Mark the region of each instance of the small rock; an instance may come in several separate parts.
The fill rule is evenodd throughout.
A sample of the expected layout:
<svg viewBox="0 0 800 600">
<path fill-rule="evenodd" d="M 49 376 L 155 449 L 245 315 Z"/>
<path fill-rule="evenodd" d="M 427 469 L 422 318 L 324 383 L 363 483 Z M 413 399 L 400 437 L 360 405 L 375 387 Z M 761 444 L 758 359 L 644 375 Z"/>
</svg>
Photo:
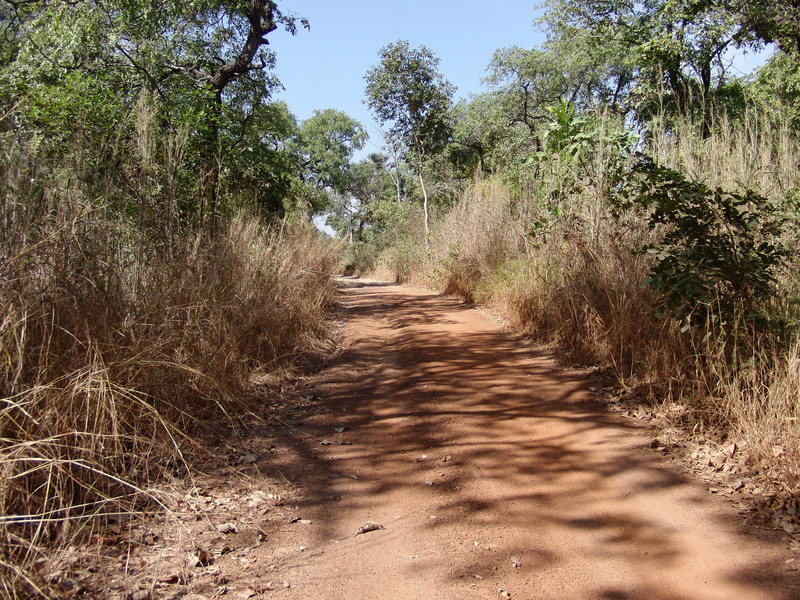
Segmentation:
<svg viewBox="0 0 800 600">
<path fill-rule="evenodd" d="M 334 430 L 338 433 L 342 433 L 348 429 L 347 427 L 338 427 Z"/>
<path fill-rule="evenodd" d="M 324 446 L 331 445 L 332 443 L 331 441 L 327 439 L 323 439 L 320 443 L 322 445 L 326 445 Z"/>
<path fill-rule="evenodd" d="M 518 568 L 521 567 L 521 563 L 520 559 L 516 556 L 512 556 L 511 559 L 512 564 L 514 568 Z"/>
</svg>

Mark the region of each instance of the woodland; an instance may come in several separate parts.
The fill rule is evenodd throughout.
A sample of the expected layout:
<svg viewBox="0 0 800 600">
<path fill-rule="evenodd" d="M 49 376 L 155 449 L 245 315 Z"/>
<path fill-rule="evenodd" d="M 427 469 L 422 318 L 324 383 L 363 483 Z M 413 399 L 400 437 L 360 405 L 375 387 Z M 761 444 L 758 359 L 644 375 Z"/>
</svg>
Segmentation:
<svg viewBox="0 0 800 600">
<path fill-rule="evenodd" d="M 88 526 L 113 516 L 162 510 L 153 489 L 165 478 L 187 472 L 204 429 L 251 414 L 280 374 L 305 367 L 309 355 L 330 341 L 329 317 L 336 304 L 335 274 L 370 275 L 423 285 L 492 309 L 518 330 L 572 363 L 602 369 L 629 402 L 672 405 L 675 427 L 737 445 L 771 496 L 791 500 L 800 491 L 800 272 L 797 253 L 800 192 L 800 8 L 795 0 L 599 0 L 553 0 L 543 10 L 547 41 L 537 48 L 501 47 L 488 64 L 485 93 L 460 101 L 430 49 L 400 40 L 386 44 L 364 77 L 365 100 L 383 130 L 383 150 L 355 160 L 368 139 L 365 127 L 341 111 L 322 108 L 303 122 L 273 96 L 278 88 L 269 36 L 278 29 L 294 33 L 310 25 L 288 5 L 267 0 L 0 0 L 0 373 L 0 596 L 55 598 L 64 592 L 47 577 L 46 565 Z M 732 74 L 731 52 L 774 50 L 767 63 L 745 78 Z M 310 224 L 322 215 L 336 234 L 334 240 Z"/>
</svg>

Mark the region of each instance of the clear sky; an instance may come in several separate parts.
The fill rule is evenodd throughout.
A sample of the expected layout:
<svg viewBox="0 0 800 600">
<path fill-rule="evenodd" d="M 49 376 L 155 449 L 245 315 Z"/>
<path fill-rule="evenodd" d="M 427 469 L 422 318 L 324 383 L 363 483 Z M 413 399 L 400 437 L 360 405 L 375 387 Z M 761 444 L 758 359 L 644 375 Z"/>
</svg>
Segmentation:
<svg viewBox="0 0 800 600">
<path fill-rule="evenodd" d="M 280 10 L 309 19 L 311 31 L 301 29 L 295 37 L 277 31 L 269 36 L 270 45 L 277 55 L 276 73 L 286 89 L 275 97 L 286 102 L 294 115 L 301 121 L 311 117 L 314 110 L 332 108 L 343 111 L 363 124 L 374 139 L 364 152 L 376 151 L 380 141 L 375 124 L 364 102 L 365 73 L 379 61 L 378 53 L 381 48 L 400 39 L 408 40 L 413 48 L 424 44 L 441 60 L 439 72 L 457 88 L 457 97 L 464 98 L 487 90 L 480 85 L 494 50 L 515 45 L 529 49 L 545 41 L 544 33 L 532 25 L 537 16 L 536 1 L 516 0 L 397 0 L 390 2 L 359 0 L 280 0 Z"/>
</svg>

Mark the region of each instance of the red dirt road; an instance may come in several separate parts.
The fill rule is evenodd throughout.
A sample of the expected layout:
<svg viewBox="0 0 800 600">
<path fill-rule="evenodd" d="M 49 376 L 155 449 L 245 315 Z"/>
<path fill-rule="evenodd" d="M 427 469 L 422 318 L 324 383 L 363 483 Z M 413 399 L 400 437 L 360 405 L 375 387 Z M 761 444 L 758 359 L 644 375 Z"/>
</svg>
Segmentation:
<svg viewBox="0 0 800 600">
<path fill-rule="evenodd" d="M 520 343 L 479 312 L 432 293 L 386 284 L 348 279 L 342 281 L 345 350 L 310 383 L 325 411 L 300 425 L 293 448 L 297 461 L 283 467 L 282 473 L 303 490 L 298 512 L 305 521 L 281 527 L 259 551 L 269 553 L 275 580 L 292 586 L 265 593 L 270 597 L 335 600 L 452 599 L 480 598 L 649 600 L 754 599 L 786 600 L 800 597 L 797 573 L 788 569 L 792 557 L 781 535 L 745 530 L 732 508 L 647 447 L 646 430 L 609 412 L 589 393 L 586 379 Z M 355 535 L 368 520 L 385 528 Z"/>
</svg>

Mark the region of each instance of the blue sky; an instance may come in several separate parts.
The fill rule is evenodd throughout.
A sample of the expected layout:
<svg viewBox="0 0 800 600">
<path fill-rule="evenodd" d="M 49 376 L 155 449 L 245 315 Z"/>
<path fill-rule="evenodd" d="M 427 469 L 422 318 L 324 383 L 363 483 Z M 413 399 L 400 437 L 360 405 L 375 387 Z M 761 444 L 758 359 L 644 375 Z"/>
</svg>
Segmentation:
<svg viewBox="0 0 800 600">
<path fill-rule="evenodd" d="M 457 87 L 457 97 L 465 98 L 486 90 L 480 85 L 494 50 L 514 45 L 531 48 L 545 41 L 544 34 L 532 24 L 537 17 L 536 2 L 508 0 L 478 1 L 470 0 L 403 0 L 392 2 L 357 0 L 282 0 L 279 4 L 282 10 L 309 19 L 311 31 L 301 30 L 293 37 L 283 32 L 274 32 L 268 40 L 277 57 L 276 73 L 286 89 L 275 97 L 285 101 L 298 119 L 305 120 L 316 110 L 331 108 L 343 111 L 363 124 L 371 134 L 374 144 L 380 143 L 376 125 L 363 101 L 366 72 L 378 62 L 378 53 L 381 48 L 400 39 L 408 40 L 413 47 L 425 44 L 441 61 L 439 69 L 445 78 Z M 377 150 L 377 146 L 368 144 L 365 152 Z"/>
</svg>

